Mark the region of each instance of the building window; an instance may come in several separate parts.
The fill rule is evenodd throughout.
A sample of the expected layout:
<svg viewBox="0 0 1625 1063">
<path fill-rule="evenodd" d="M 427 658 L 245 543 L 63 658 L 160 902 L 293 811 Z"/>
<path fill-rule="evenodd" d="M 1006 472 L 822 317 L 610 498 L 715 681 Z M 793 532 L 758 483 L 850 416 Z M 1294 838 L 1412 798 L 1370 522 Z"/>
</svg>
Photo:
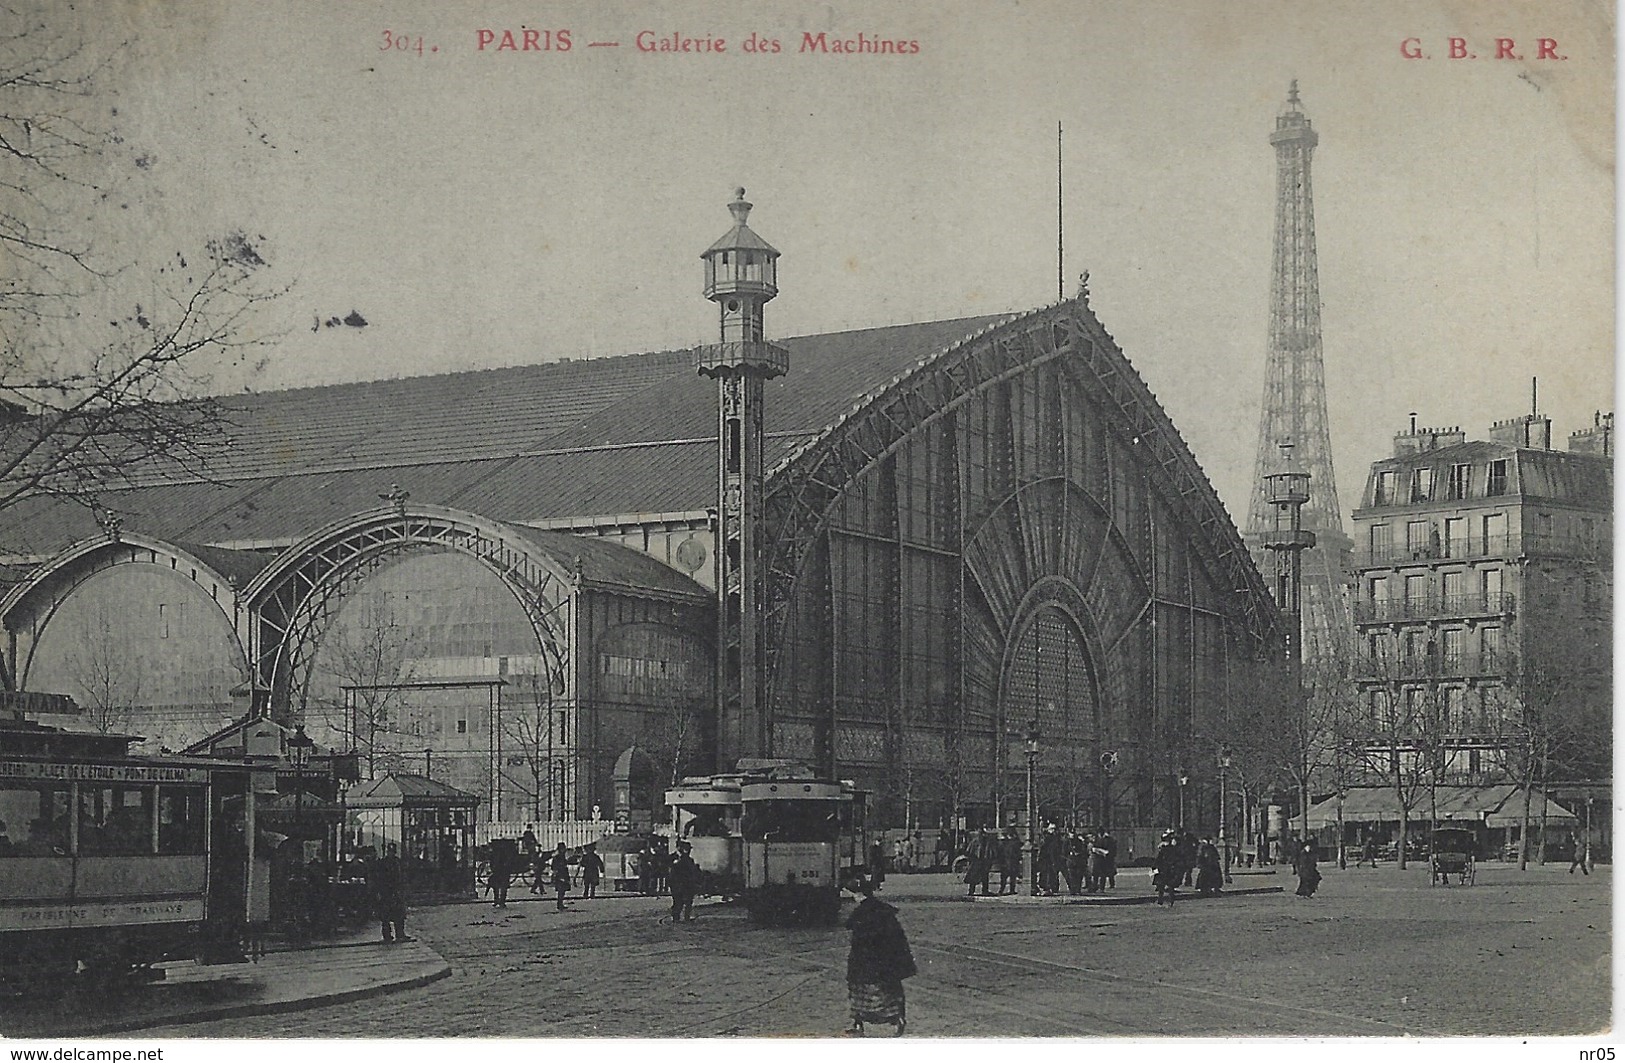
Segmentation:
<svg viewBox="0 0 1625 1063">
<path fill-rule="evenodd" d="M 1466 721 L 1463 714 L 1465 690 L 1460 687 L 1444 687 L 1443 692 L 1443 726 L 1445 735 L 1457 735 L 1466 730 Z"/>
<path fill-rule="evenodd" d="M 1487 626 L 1480 629 L 1479 634 L 1479 650 L 1482 661 L 1486 666 L 1492 666 L 1501 651 L 1501 630 L 1499 626 Z"/>
<path fill-rule="evenodd" d="M 1388 597 L 1387 582 L 1386 576 L 1368 578 L 1368 600 L 1374 604 L 1386 601 Z"/>
<path fill-rule="evenodd" d="M 1427 583 L 1427 577 L 1423 575 L 1418 574 L 1405 576 L 1405 600 L 1409 603 L 1416 604 L 1422 602 L 1426 595 Z"/>
<path fill-rule="evenodd" d="M 1465 518 L 1456 517 L 1444 519 L 1444 557 L 1460 557 L 1467 556 L 1469 549 L 1467 538 L 1468 534 L 1467 522 Z"/>
<path fill-rule="evenodd" d="M 1491 461 L 1489 464 L 1486 494 L 1490 496 L 1497 496 L 1507 494 L 1508 460 L 1502 459 Z"/>
<path fill-rule="evenodd" d="M 1483 533 L 1483 545 L 1486 553 L 1503 553 L 1510 545 L 1507 536 L 1507 518 L 1505 513 L 1486 514 L 1482 519 Z"/>
<path fill-rule="evenodd" d="M 1467 463 L 1452 464 L 1449 471 L 1449 478 L 1447 488 L 1447 498 L 1453 500 L 1460 500 L 1468 497 L 1470 490 L 1472 465 Z"/>
<path fill-rule="evenodd" d="M 1410 487 L 1410 500 L 1412 504 L 1430 501 L 1432 497 L 1433 479 L 1433 472 L 1431 468 L 1419 468 L 1412 471 Z"/>
<path fill-rule="evenodd" d="M 1536 530 L 1539 535 L 1548 539 L 1552 537 L 1554 533 L 1554 519 L 1552 513 L 1536 513 Z"/>
<path fill-rule="evenodd" d="M 1462 664 L 1462 652 L 1464 631 L 1459 628 L 1445 628 L 1440 633 L 1440 664 L 1450 674 Z"/>
<path fill-rule="evenodd" d="M 1483 570 L 1481 574 L 1481 588 L 1484 600 L 1484 605 L 1488 608 L 1497 608 L 1503 585 L 1502 572 L 1501 568 L 1489 568 Z"/>
<path fill-rule="evenodd" d="M 1430 521 L 1421 520 L 1419 521 L 1408 521 L 1406 525 L 1406 547 L 1408 555 L 1412 558 L 1429 557 L 1432 528 Z"/>
<path fill-rule="evenodd" d="M 1385 470 L 1377 473 L 1375 505 L 1393 504 L 1396 500 L 1396 490 L 1397 472 L 1392 470 Z"/>
<path fill-rule="evenodd" d="M 465 718 L 460 718 L 456 720 L 455 732 L 460 735 L 468 734 L 468 720 Z"/>
<path fill-rule="evenodd" d="M 1388 557 L 1391 547 L 1391 526 L 1387 524 L 1378 524 L 1370 526 L 1369 533 L 1371 555 L 1373 560 L 1380 560 Z"/>
</svg>

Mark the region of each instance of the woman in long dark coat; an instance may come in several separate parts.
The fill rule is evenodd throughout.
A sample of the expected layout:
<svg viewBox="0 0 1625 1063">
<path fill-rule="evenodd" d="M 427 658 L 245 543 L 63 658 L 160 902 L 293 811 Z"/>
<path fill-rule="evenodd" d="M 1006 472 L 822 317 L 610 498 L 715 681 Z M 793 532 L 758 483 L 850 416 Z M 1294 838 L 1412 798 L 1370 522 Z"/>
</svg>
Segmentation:
<svg viewBox="0 0 1625 1063">
<path fill-rule="evenodd" d="M 1296 896 L 1312 898 L 1321 880 L 1321 875 L 1317 868 L 1313 842 L 1304 842 L 1301 848 L 1293 857 L 1293 867 L 1299 881 Z"/>
<path fill-rule="evenodd" d="M 864 897 L 845 923 L 852 933 L 847 968 L 847 978 L 852 1025 L 848 1033 L 862 1036 L 865 1022 L 896 1024 L 897 1036 L 903 1036 L 906 1020 L 903 980 L 917 971 L 905 934 L 896 916 L 897 908 L 875 898 L 873 884 L 864 879 L 858 886 Z"/>
<path fill-rule="evenodd" d="M 1197 891 L 1203 895 L 1216 895 L 1222 891 L 1223 883 L 1223 871 L 1219 852 L 1212 839 L 1202 839 L 1197 852 L 1197 871 L 1195 883 Z"/>
</svg>

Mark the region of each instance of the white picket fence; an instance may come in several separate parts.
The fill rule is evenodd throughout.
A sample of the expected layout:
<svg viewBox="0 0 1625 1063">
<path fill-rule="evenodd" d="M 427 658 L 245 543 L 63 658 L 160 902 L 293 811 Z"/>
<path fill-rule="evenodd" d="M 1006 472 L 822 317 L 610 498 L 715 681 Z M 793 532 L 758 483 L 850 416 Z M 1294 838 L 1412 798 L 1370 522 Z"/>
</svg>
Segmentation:
<svg viewBox="0 0 1625 1063">
<path fill-rule="evenodd" d="M 541 850 L 552 850 L 562 841 L 568 848 L 577 848 L 600 840 L 613 831 L 613 822 L 609 820 L 590 820 L 586 821 L 511 821 L 477 822 L 473 829 L 475 846 L 484 846 L 494 839 L 506 838 L 518 840 L 528 826 L 532 829 Z"/>
</svg>

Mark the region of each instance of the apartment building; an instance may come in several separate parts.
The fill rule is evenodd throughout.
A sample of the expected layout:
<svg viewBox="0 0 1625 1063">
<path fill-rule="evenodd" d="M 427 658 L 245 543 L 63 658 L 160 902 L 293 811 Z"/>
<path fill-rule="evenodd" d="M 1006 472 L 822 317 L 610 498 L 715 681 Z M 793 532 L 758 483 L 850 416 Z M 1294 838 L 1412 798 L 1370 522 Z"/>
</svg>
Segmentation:
<svg viewBox="0 0 1625 1063">
<path fill-rule="evenodd" d="M 1360 507 L 1353 513 L 1357 582 L 1354 601 L 1356 683 L 1361 710 L 1368 714 L 1367 749 L 1387 743 L 1397 755 L 1437 757 L 1443 778 L 1470 784 L 1504 778 L 1513 759 L 1506 755 L 1518 722 L 1518 698 L 1531 690 L 1538 674 L 1564 713 L 1606 712 L 1609 689 L 1612 505 L 1612 414 L 1597 414 L 1592 425 L 1571 435 L 1566 451 L 1552 448 L 1550 418 L 1534 413 L 1494 423 L 1486 440 L 1469 441 L 1460 428 L 1416 428 L 1396 434 L 1393 455 L 1373 463 Z M 1606 754 L 1598 749 L 1595 765 L 1569 751 L 1569 763 L 1552 768 L 1558 777 L 1606 777 Z"/>
</svg>

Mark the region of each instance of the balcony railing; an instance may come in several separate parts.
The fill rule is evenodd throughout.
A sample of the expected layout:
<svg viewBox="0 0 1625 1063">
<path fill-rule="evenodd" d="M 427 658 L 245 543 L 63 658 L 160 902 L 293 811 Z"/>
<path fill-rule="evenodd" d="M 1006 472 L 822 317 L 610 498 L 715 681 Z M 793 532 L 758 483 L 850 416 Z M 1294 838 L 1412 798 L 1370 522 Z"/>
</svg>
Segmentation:
<svg viewBox="0 0 1625 1063">
<path fill-rule="evenodd" d="M 1491 536 L 1465 536 L 1453 540 L 1431 539 L 1427 544 L 1375 543 L 1355 551 L 1355 565 L 1366 567 L 1422 561 L 1465 560 L 1499 557 L 1543 556 L 1604 560 L 1611 554 L 1611 544 L 1606 537 L 1588 538 L 1579 536 L 1511 533 Z"/>
<path fill-rule="evenodd" d="M 1356 661 L 1356 677 L 1366 682 L 1436 678 L 1458 678 L 1507 675 L 1514 670 L 1515 659 L 1512 653 L 1502 651 L 1480 651 L 1450 654 L 1378 656 L 1361 655 Z"/>
<path fill-rule="evenodd" d="M 1358 601 L 1354 603 L 1354 616 L 1357 623 L 1377 623 L 1408 620 L 1508 615 L 1515 611 L 1515 600 L 1513 594 L 1502 592 L 1489 593 L 1468 593 L 1452 595 L 1427 595 L 1417 598 L 1401 598 Z"/>
</svg>

